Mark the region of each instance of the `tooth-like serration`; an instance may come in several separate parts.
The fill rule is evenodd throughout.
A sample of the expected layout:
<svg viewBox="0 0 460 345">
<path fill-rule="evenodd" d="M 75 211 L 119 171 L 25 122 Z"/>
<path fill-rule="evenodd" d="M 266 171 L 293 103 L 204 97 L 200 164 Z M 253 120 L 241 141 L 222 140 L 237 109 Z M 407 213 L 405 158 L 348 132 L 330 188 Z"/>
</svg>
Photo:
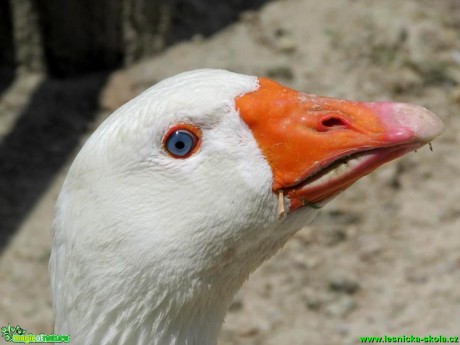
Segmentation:
<svg viewBox="0 0 460 345">
<path fill-rule="evenodd" d="M 353 170 L 365 160 L 366 160 L 367 156 L 360 156 L 362 157 L 353 158 L 341 164 L 337 167 L 330 171 L 326 174 L 322 176 L 318 179 L 310 183 L 309 186 L 312 187 L 319 186 L 324 184 L 328 184 L 332 182 L 341 178 Z"/>
</svg>

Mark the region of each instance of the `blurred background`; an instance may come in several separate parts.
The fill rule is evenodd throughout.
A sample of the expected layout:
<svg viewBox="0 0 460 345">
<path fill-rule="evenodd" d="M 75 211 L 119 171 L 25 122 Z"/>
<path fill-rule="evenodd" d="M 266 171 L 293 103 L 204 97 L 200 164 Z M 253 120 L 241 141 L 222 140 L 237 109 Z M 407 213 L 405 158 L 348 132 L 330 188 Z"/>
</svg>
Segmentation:
<svg viewBox="0 0 460 345">
<path fill-rule="evenodd" d="M 325 208 L 315 222 L 298 233 L 285 248 L 256 272 L 235 298 L 220 337 L 220 345 L 253 344 L 283 345 L 358 344 L 360 336 L 440 335 L 460 336 L 460 63 L 460 1 L 456 0 L 249 0 L 214 1 L 210 0 L 67 0 L 2 0 L 0 4 L 0 326 L 17 323 L 32 333 L 53 332 L 53 319 L 48 279 L 48 265 L 54 204 L 69 165 L 82 144 L 101 121 L 122 104 L 165 77 L 190 69 L 210 67 L 269 77 L 294 88 L 312 93 L 357 100 L 391 100 L 421 104 L 442 117 L 447 126 L 445 134 L 433 143 L 433 151 L 424 148 L 384 167 L 360 181 Z"/>
</svg>

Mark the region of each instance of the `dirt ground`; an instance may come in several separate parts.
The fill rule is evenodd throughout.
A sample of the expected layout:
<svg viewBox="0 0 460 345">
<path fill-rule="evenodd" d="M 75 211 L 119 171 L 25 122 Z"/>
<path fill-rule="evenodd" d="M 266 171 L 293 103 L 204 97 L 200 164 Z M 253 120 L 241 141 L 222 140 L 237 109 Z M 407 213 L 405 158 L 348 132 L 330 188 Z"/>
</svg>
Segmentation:
<svg viewBox="0 0 460 345">
<path fill-rule="evenodd" d="M 238 22 L 208 39 L 196 37 L 191 41 L 176 45 L 160 55 L 113 74 L 109 79 L 100 97 L 100 111 L 92 129 L 113 110 L 137 93 L 165 77 L 194 68 L 215 67 L 272 78 L 292 87 L 312 93 L 358 100 L 395 100 L 423 105 L 442 117 L 447 126 L 445 133 L 433 143 L 433 152 L 424 148 L 384 167 L 363 179 L 328 205 L 314 223 L 297 234 L 284 249 L 252 275 L 235 299 L 227 317 L 220 339 L 220 345 L 258 344 L 275 345 L 359 344 L 359 336 L 441 335 L 460 337 L 460 2 L 456 0 L 354 0 L 280 0 L 271 2 L 258 11 L 245 13 Z M 28 215 L 0 259 L 0 325 L 17 324 L 34 333 L 51 332 L 53 322 L 47 270 L 54 202 L 67 169 L 67 163 Z M 0 98 L 0 135 L 4 136 L 14 125 L 15 115 L 25 106 L 40 76 L 20 77 Z"/>
</svg>

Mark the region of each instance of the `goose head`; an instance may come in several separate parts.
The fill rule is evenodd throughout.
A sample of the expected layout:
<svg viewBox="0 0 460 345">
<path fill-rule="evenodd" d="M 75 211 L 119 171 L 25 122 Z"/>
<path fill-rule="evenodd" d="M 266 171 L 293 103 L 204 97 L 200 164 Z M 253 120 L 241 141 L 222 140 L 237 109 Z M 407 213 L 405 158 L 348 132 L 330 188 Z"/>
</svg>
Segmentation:
<svg viewBox="0 0 460 345">
<path fill-rule="evenodd" d="M 178 75 L 160 82 L 116 111 L 93 133 L 73 162 L 57 202 L 50 269 L 57 333 L 69 333 L 73 344 L 169 344 L 210 345 L 215 343 L 229 303 L 249 274 L 281 248 L 290 237 L 310 220 L 321 206 L 361 177 L 383 164 L 429 142 L 442 131 L 442 122 L 426 109 L 412 105 L 388 103 L 361 103 L 316 96 L 295 91 L 270 80 L 218 70 L 197 70 Z"/>
</svg>

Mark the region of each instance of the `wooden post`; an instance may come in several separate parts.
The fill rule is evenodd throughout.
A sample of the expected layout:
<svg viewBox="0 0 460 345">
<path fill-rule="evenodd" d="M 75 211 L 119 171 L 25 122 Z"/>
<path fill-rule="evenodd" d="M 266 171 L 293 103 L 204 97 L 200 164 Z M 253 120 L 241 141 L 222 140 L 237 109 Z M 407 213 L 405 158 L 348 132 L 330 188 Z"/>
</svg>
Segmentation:
<svg viewBox="0 0 460 345">
<path fill-rule="evenodd" d="M 131 64 L 140 59 L 158 52 L 177 41 L 190 38 L 197 34 L 207 36 L 236 20 L 242 11 L 259 7 L 268 0 L 231 0 L 225 1 L 203 0 L 0 0 L 0 66 L 9 64 L 14 59 L 22 71 L 44 71 L 55 77 L 70 77 L 93 72 L 106 71 Z"/>
</svg>

